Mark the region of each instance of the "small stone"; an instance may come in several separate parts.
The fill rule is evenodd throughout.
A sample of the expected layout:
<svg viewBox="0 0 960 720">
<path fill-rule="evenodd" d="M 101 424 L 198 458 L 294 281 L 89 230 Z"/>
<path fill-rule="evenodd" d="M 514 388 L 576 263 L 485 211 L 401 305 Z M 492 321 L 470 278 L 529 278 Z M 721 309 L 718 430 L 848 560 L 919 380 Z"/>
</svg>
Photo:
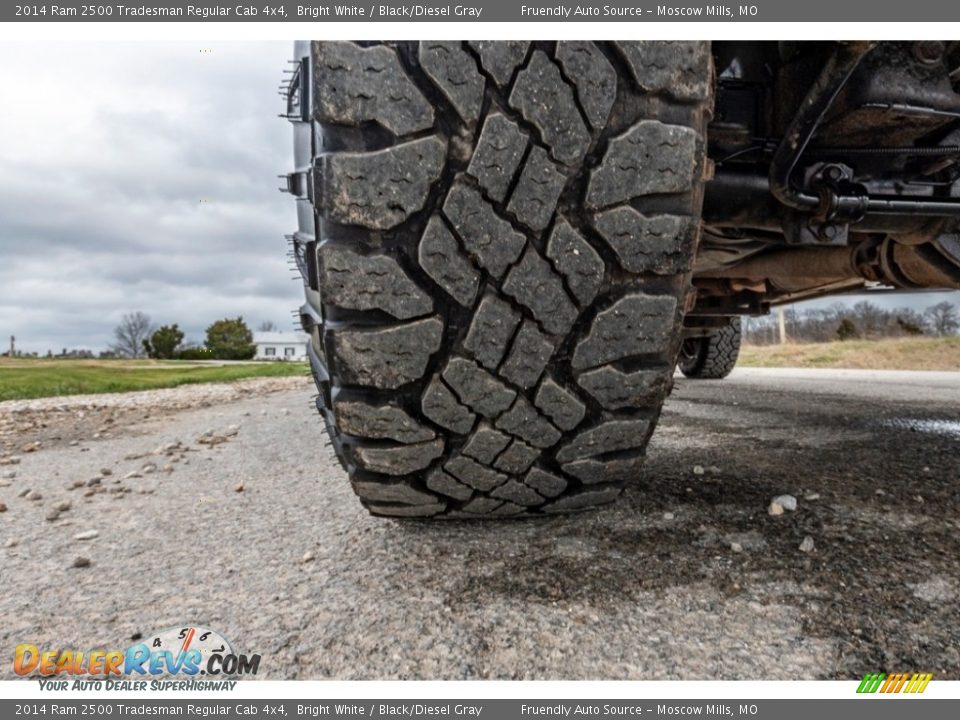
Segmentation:
<svg viewBox="0 0 960 720">
<path fill-rule="evenodd" d="M 113 471 L 109 468 L 101 468 L 99 472 L 103 476 L 111 476 Z"/>
<path fill-rule="evenodd" d="M 14 547 L 18 545 L 18 541 L 14 538 L 9 538 L 5 541 L 4 546 L 6 548 L 10 548 Z"/>
<path fill-rule="evenodd" d="M 166 473 L 168 474 L 173 472 L 174 468 L 172 464 L 165 464 L 160 470 L 161 472 Z"/>
<path fill-rule="evenodd" d="M 884 496 L 886 495 L 885 491 L 881 489 L 877 489 L 876 491 L 875 489 L 875 495 L 880 496 Z"/>
<path fill-rule="evenodd" d="M 101 484 L 102 480 L 100 477 L 94 477 L 96 478 L 92 478 L 86 482 L 86 485 L 90 487 L 96 486 Z"/>
<path fill-rule="evenodd" d="M 75 440 L 73 440 L 69 442 L 68 445 L 72 447 L 75 447 L 79 445 L 79 441 Z"/>
<path fill-rule="evenodd" d="M 83 531 L 74 535 L 73 538 L 75 540 L 82 541 L 96 539 L 99 535 L 98 531 L 91 529 L 92 530 Z"/>
<path fill-rule="evenodd" d="M 244 483 L 240 483 L 234 487 L 234 491 L 240 493 L 240 492 L 244 492 L 245 488 Z"/>
<path fill-rule="evenodd" d="M 31 490 L 26 494 L 26 499 L 32 501 L 39 501 L 43 498 L 42 494 L 37 491 Z"/>
<path fill-rule="evenodd" d="M 723 473 L 720 467 L 714 465 L 707 467 L 707 471 L 711 474 L 716 475 Z"/>
<path fill-rule="evenodd" d="M 18 497 L 23 498 L 30 494 L 31 490 L 30 488 L 24 488 L 18 493 Z"/>
<path fill-rule="evenodd" d="M 920 495 L 915 495 L 913 499 L 917 502 L 921 504 L 925 503 L 924 502 L 924 498 Z"/>
<path fill-rule="evenodd" d="M 302 558 L 302 562 L 305 563 L 313 561 L 316 557 L 312 551 L 307 551 Z"/>
<path fill-rule="evenodd" d="M 47 513 L 45 517 L 48 522 L 56 521 L 60 515 L 60 511 L 55 508 L 51 508 Z"/>
<path fill-rule="evenodd" d="M 227 427 L 223 434 L 227 437 L 231 437 L 236 436 L 239 432 L 240 427 L 234 424 Z"/>
<path fill-rule="evenodd" d="M 7 511 L 8 509 L 6 504 L 2 502 L 0 502 L 0 513 L 8 512 Z"/>
<path fill-rule="evenodd" d="M 813 551 L 815 547 L 815 543 L 812 537 L 806 536 L 803 540 L 799 546 L 799 550 L 804 553 L 809 553 Z"/>
<path fill-rule="evenodd" d="M 75 489 L 86 486 L 88 481 L 78 480 L 74 480 L 71 484 L 71 488 Z"/>
<path fill-rule="evenodd" d="M 4 471 L 0 477 L 10 480 L 15 479 L 17 474 L 15 470 L 7 470 L 9 471 Z"/>
<path fill-rule="evenodd" d="M 815 492 L 813 493 L 809 493 L 804 496 L 804 499 L 808 501 L 815 501 L 820 499 L 821 495 Z"/>
<path fill-rule="evenodd" d="M 0 479 L 0 487 L 10 487 L 12 484 L 11 480 Z"/>
<path fill-rule="evenodd" d="M 21 451 L 26 453 L 30 453 L 35 452 L 40 449 L 42 443 L 38 442 L 32 442 L 26 444 L 21 447 Z"/>
<path fill-rule="evenodd" d="M 141 469 L 142 474 L 151 474 L 157 471 L 158 467 L 155 463 L 146 463 Z"/>
<path fill-rule="evenodd" d="M 130 479 L 142 478 L 142 476 L 139 472 L 135 471 L 131 471 L 125 475 L 123 479 L 125 480 Z"/>
<path fill-rule="evenodd" d="M 784 495 L 780 495 L 773 498 L 772 503 L 775 503 L 781 506 L 783 510 L 790 512 L 796 511 L 797 505 L 797 501 L 795 497 L 791 495 L 785 494 Z"/>
<path fill-rule="evenodd" d="M 21 460 L 18 456 L 7 456 L 9 457 L 0 458 L 0 465 L 15 465 L 20 464 Z"/>
<path fill-rule="evenodd" d="M 72 505 L 70 501 L 64 500 L 59 503 L 54 507 L 60 512 L 66 512 L 71 509 Z"/>
<path fill-rule="evenodd" d="M 90 567 L 91 563 L 90 559 L 82 556 L 77 556 L 73 561 L 71 567 L 76 568 L 81 568 Z"/>
<path fill-rule="evenodd" d="M 670 512 L 664 512 L 662 516 L 664 520 L 669 521 L 674 520 L 675 516 L 674 513 Z"/>
<path fill-rule="evenodd" d="M 784 510 L 783 506 L 776 502 L 771 502 L 768 508 L 768 514 L 772 516 L 779 516 L 783 514 Z"/>
<path fill-rule="evenodd" d="M 735 553 L 743 553 L 743 546 L 738 542 L 731 542 L 730 547 L 731 551 Z"/>
<path fill-rule="evenodd" d="M 696 475 L 701 476 L 705 474 L 705 470 L 703 466 L 699 465 L 695 465 L 694 467 L 693 465 L 693 474 Z"/>
</svg>

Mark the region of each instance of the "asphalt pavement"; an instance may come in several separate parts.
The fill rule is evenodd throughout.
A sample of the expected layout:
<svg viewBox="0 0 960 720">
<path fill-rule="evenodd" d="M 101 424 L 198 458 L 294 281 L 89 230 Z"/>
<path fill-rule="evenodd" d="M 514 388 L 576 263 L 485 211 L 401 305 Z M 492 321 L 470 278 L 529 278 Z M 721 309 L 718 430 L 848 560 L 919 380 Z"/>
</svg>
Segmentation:
<svg viewBox="0 0 960 720">
<path fill-rule="evenodd" d="M 24 642 L 79 649 L 124 647 L 156 630 L 191 622 L 218 630 L 242 651 L 262 654 L 259 679 L 850 679 L 874 671 L 932 672 L 937 679 L 960 678 L 960 374 L 741 369 L 724 381 L 678 381 L 650 447 L 645 471 L 616 506 L 578 515 L 496 522 L 400 522 L 366 516 L 328 447 L 306 383 L 206 400 L 198 407 L 168 402 L 162 390 L 144 396 L 142 404 L 82 408 L 73 401 L 0 405 L 4 449 L 20 462 L 0 466 L 0 649 Z M 795 497 L 796 510 L 770 514 L 772 498 Z M 11 663 L 3 662 L 0 677 L 12 677 Z"/>
</svg>

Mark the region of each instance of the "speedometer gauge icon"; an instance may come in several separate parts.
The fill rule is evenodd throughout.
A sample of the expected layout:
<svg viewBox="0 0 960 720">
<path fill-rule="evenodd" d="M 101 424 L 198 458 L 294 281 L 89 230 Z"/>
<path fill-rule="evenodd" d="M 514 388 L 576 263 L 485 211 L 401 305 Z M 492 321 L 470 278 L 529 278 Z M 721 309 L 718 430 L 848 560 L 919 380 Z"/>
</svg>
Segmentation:
<svg viewBox="0 0 960 720">
<path fill-rule="evenodd" d="M 189 660 L 189 665 L 199 668 L 199 675 L 206 675 L 212 658 L 217 655 L 221 659 L 234 655 L 233 647 L 227 639 L 217 631 L 197 625 L 184 625 L 165 629 L 147 637 L 144 641 L 152 655 L 168 653 L 173 662 Z M 212 671 L 219 674 L 219 670 Z"/>
</svg>

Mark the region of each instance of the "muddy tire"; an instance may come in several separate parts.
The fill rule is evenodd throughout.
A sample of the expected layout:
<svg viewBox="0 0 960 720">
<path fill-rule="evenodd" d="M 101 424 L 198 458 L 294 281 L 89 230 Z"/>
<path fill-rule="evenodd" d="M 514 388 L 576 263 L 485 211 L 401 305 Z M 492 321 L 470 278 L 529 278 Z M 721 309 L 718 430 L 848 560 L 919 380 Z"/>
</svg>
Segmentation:
<svg viewBox="0 0 960 720">
<path fill-rule="evenodd" d="M 691 338 L 684 341 L 679 361 L 680 370 L 686 377 L 696 379 L 722 379 L 728 376 L 735 367 L 741 347 L 741 321 L 739 317 L 733 317 L 728 325 L 708 337 Z"/>
<path fill-rule="evenodd" d="M 294 255 L 306 281 L 307 301 L 300 313 L 319 394 L 316 402 L 356 494 L 371 514 L 400 517 L 487 518 L 573 511 L 612 502 L 638 473 L 663 400 L 671 387 L 698 233 L 705 168 L 705 130 L 712 98 L 712 60 L 706 43 L 428 42 L 387 44 L 319 42 L 299 46 L 309 81 L 300 85 L 300 100 L 310 96 L 309 112 L 290 107 L 297 134 L 298 171 L 287 184 L 300 197 L 300 229 L 293 237 Z"/>
</svg>

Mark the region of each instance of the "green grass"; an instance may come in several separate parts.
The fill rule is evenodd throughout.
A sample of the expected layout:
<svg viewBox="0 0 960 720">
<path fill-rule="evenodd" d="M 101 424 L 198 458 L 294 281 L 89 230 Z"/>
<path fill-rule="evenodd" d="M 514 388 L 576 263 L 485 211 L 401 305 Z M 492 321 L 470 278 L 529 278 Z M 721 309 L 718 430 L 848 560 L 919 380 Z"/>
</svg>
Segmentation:
<svg viewBox="0 0 960 720">
<path fill-rule="evenodd" d="M 960 336 L 940 338 L 908 338 L 871 341 L 867 340 L 835 341 L 836 342 L 761 346 L 743 346 L 737 365 L 747 367 L 840 368 L 960 371 Z"/>
<path fill-rule="evenodd" d="M 0 401 L 68 395 L 125 392 L 164 388 L 197 383 L 221 383 L 260 377 L 306 376 L 309 368 L 305 363 L 286 362 L 236 363 L 219 364 L 214 362 L 171 361 L 0 359 Z"/>
</svg>

